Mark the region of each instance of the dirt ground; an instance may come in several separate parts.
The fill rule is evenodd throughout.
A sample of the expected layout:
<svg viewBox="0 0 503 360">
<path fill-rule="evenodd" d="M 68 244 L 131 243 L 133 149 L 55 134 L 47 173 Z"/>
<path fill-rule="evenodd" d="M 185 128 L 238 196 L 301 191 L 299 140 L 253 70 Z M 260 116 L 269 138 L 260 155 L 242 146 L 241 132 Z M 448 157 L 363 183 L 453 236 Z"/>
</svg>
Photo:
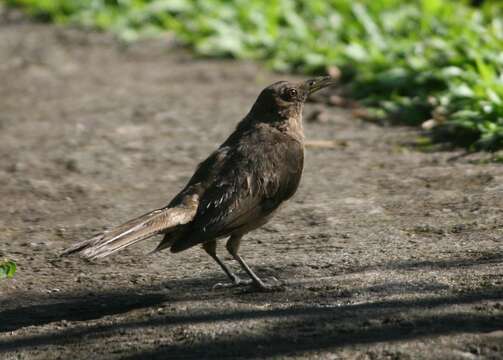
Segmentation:
<svg viewBox="0 0 503 360">
<path fill-rule="evenodd" d="M 60 250 L 105 228 L 166 204 L 188 179 L 197 163 L 222 142 L 249 108 L 262 87 L 285 76 L 270 73 L 251 63 L 198 59 L 176 47 L 169 37 L 125 47 L 108 36 L 3 18 L 0 31 L 0 255 L 17 260 L 19 268 L 14 279 L 0 281 L 0 359 L 68 359 L 283 358 L 322 359 L 503 359 L 503 166 L 479 161 L 475 156 L 448 161 L 460 151 L 421 152 L 409 145 L 419 134 L 416 129 L 382 127 L 352 118 L 350 111 L 308 103 L 305 116 L 322 109 L 324 116 L 305 125 L 308 140 L 334 140 L 334 148 L 308 147 L 304 177 L 298 193 L 268 225 L 246 236 L 241 253 L 267 282 L 286 284 L 283 293 L 256 293 L 243 289 L 212 289 L 215 283 L 227 280 L 216 264 L 199 247 L 174 255 L 168 252 L 145 256 L 157 243 L 150 240 L 97 263 L 76 257 L 58 258 Z M 237 265 L 225 254 L 225 259 L 237 269 Z"/>
</svg>

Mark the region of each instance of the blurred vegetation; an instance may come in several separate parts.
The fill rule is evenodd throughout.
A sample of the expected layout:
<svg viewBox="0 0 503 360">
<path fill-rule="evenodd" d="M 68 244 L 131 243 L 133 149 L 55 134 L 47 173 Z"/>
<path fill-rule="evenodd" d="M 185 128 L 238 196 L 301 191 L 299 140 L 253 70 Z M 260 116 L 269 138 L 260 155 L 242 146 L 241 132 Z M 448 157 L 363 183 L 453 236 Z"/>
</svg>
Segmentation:
<svg viewBox="0 0 503 360">
<path fill-rule="evenodd" d="M 14 275 L 17 269 L 16 263 L 14 261 L 10 260 L 6 260 L 4 261 L 0 261 L 0 279 L 3 278 L 12 278 Z"/>
<path fill-rule="evenodd" d="M 373 116 L 395 120 L 405 124 L 418 125 L 429 119 L 427 125 L 435 140 L 449 141 L 473 149 L 497 150 L 503 147 L 503 2 L 486 0 L 480 7 L 470 6 L 469 1 L 443 0 L 373 0 L 364 1 L 342 0 L 270 0 L 266 2 L 255 0 L 5 0 L 7 4 L 20 6 L 37 18 L 63 23 L 73 23 L 95 28 L 111 30 L 127 41 L 172 30 L 180 41 L 190 46 L 199 54 L 206 56 L 229 57 L 264 60 L 275 70 L 299 72 L 309 74 L 324 73 L 329 68 L 339 68 L 342 75 L 341 80 L 348 93 L 368 108 Z"/>
</svg>

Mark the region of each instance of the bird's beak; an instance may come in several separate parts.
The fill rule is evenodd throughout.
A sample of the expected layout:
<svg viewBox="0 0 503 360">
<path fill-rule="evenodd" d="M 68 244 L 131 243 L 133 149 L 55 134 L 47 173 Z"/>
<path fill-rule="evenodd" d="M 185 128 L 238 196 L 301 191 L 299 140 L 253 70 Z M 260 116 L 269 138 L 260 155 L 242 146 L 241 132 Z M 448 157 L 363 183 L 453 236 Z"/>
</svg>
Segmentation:
<svg viewBox="0 0 503 360">
<path fill-rule="evenodd" d="M 303 85 L 306 90 L 307 95 L 310 95 L 319 90 L 326 87 L 336 84 L 336 79 L 329 76 L 324 76 L 326 77 L 319 77 L 312 79 L 306 80 Z"/>
</svg>

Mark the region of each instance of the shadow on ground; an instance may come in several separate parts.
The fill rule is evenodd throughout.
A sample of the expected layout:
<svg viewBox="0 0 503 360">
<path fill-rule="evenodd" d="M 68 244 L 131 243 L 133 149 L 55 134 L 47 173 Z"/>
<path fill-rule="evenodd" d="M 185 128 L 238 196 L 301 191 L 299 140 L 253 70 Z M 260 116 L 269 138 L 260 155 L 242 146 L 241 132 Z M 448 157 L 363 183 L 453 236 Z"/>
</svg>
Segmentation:
<svg viewBox="0 0 503 360">
<path fill-rule="evenodd" d="M 428 315 L 429 310 L 441 307 L 471 304 L 491 300 L 501 300 L 503 293 L 503 287 L 486 290 L 477 290 L 458 295 L 426 298 L 412 301 L 396 300 L 383 301 L 365 304 L 349 305 L 288 307 L 283 309 L 226 311 L 180 315 L 157 316 L 153 318 L 139 321 L 125 321 L 108 325 L 92 325 L 81 328 L 62 329 L 42 335 L 28 336 L 0 342 L 0 352 L 5 352 L 48 345 L 62 345 L 77 342 L 83 338 L 87 340 L 105 337 L 120 332 L 141 331 L 147 328 L 160 328 L 167 332 L 172 331 L 175 326 L 199 324 L 203 323 L 216 325 L 221 322 L 266 319 L 272 320 L 274 325 L 259 335 L 218 338 L 210 341 L 184 343 L 173 345 L 163 345 L 128 356 L 128 359 L 163 358 L 168 353 L 172 356 L 181 355 L 199 358 L 215 355 L 238 356 L 246 358 L 289 354 L 294 348 L 296 352 L 325 349 L 357 344 L 402 340 L 457 333 L 472 333 L 487 332 L 502 329 L 503 315 L 477 314 L 460 311 L 452 312 L 442 315 Z M 117 313 L 126 309 L 137 309 L 139 305 L 148 306 L 161 303 L 162 296 L 148 295 L 133 296 L 134 302 L 120 307 L 112 305 L 105 309 L 96 310 L 103 315 Z M 48 311 L 48 316 L 59 308 L 64 312 L 89 302 L 84 300 L 80 302 L 61 303 L 35 311 Z M 118 304 L 123 300 L 125 295 L 109 296 L 113 304 Z M 18 315 L 29 316 L 34 307 L 20 310 Z M 81 313 L 73 319 L 87 319 L 89 314 Z M 1 317 L 15 315 L 3 312 Z"/>
<path fill-rule="evenodd" d="M 221 324 L 231 322 L 246 323 L 256 320 L 265 320 L 269 325 L 257 332 L 241 333 L 236 336 L 217 336 L 211 340 L 190 338 L 173 344 L 159 342 L 154 348 L 127 352 L 127 359 L 165 358 L 168 353 L 171 357 L 198 358 L 233 356 L 244 358 L 284 355 L 314 350 L 334 349 L 349 345 L 406 340 L 425 337 L 461 333 L 482 333 L 503 329 L 503 315 L 501 311 L 477 313 L 473 308 L 485 302 L 503 300 L 503 286 L 494 286 L 438 296 L 427 294 L 419 298 L 405 299 L 388 299 L 380 301 L 353 304 L 334 292 L 329 302 L 325 293 L 314 293 L 309 303 L 296 303 L 295 298 L 305 298 L 306 288 L 294 284 L 286 292 L 266 295 L 227 289 L 212 292 L 210 285 L 211 279 L 199 279 L 166 281 L 162 286 L 118 289 L 99 294 L 69 293 L 43 299 L 44 304 L 21 307 L 0 312 L 0 333 L 28 326 L 38 326 L 64 320 L 82 322 L 75 327 L 61 326 L 39 335 L 19 336 L 13 339 L 0 341 L 0 353 L 51 345 L 64 345 L 101 338 L 141 332 L 150 329 L 166 333 L 176 331 L 177 327 L 203 324 L 216 328 Z M 216 312 L 215 306 L 184 313 L 166 311 L 139 317 L 129 316 L 116 318 L 110 323 L 91 324 L 86 321 L 149 308 L 153 310 L 166 305 L 197 300 L 215 301 L 236 297 L 253 305 L 273 304 L 270 308 L 248 310 L 223 308 Z M 447 266 L 443 261 L 441 265 L 430 262 L 410 262 L 410 268 L 416 270 L 422 266 L 435 268 Z M 275 303 L 284 304 L 288 297 L 293 305 L 286 307 L 274 307 Z M 379 292 L 379 288 L 359 288 L 359 292 Z M 405 293 L 414 285 L 399 284 Z M 390 267 L 407 268 L 403 262 L 398 265 L 386 265 Z M 452 263 L 458 266 L 465 264 L 459 259 Z M 488 261 L 485 256 L 480 261 Z M 383 297 L 387 294 L 383 288 Z"/>
<path fill-rule="evenodd" d="M 211 300 L 226 296 L 246 296 L 259 303 L 264 300 L 281 302 L 288 298 L 290 302 L 302 301 L 306 287 L 310 287 L 313 283 L 318 283 L 317 279 L 294 281 L 287 281 L 287 293 L 279 293 L 265 299 L 247 288 L 225 289 L 213 292 L 212 287 L 219 279 L 224 279 L 221 273 L 209 273 L 206 278 L 172 279 L 156 285 L 113 289 L 101 293 L 85 292 L 41 295 L 26 293 L 19 295 L 24 298 L 38 297 L 39 305 L 19 306 L 8 310 L 0 311 L 0 333 L 16 330 L 28 326 L 38 326 L 63 320 L 72 321 L 85 321 L 128 312 L 134 310 L 148 308 L 164 303 L 185 302 L 195 300 Z M 343 274 L 354 274 L 377 269 L 392 269 L 402 271 L 414 271 L 428 269 L 466 268 L 483 264 L 495 264 L 503 262 L 503 254 L 481 252 L 474 257 L 423 261 L 402 261 L 367 267 L 354 267 L 344 270 Z M 394 288 L 402 293 L 423 292 L 446 290 L 446 286 L 434 283 L 412 282 L 389 282 L 379 286 L 352 287 L 351 291 L 339 289 L 335 286 L 321 294 L 317 294 L 319 298 L 311 298 L 311 302 L 319 302 L 322 296 L 325 302 L 328 296 L 334 300 L 349 300 L 355 292 L 382 292 L 388 295 L 393 294 Z M 287 279 L 292 275 L 286 270 L 275 267 L 273 271 L 268 266 L 256 266 L 255 269 L 260 276 L 266 279 L 271 276 Z M 455 303 L 445 299 L 445 304 Z"/>
</svg>

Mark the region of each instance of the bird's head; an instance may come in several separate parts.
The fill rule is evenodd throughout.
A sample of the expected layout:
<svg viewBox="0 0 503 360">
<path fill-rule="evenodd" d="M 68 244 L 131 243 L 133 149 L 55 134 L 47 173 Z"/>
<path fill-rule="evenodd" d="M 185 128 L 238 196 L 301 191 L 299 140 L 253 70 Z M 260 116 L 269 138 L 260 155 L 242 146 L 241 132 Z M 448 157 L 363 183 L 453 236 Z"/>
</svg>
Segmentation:
<svg viewBox="0 0 503 360">
<path fill-rule="evenodd" d="M 328 77 L 319 77 L 296 83 L 285 81 L 279 81 L 267 87 L 261 92 L 251 110 L 249 115 L 257 121 L 270 122 L 280 121 L 295 118 L 301 119 L 303 106 L 307 98 L 313 93 L 321 89 L 329 86 L 335 84 L 335 78 Z"/>
</svg>

